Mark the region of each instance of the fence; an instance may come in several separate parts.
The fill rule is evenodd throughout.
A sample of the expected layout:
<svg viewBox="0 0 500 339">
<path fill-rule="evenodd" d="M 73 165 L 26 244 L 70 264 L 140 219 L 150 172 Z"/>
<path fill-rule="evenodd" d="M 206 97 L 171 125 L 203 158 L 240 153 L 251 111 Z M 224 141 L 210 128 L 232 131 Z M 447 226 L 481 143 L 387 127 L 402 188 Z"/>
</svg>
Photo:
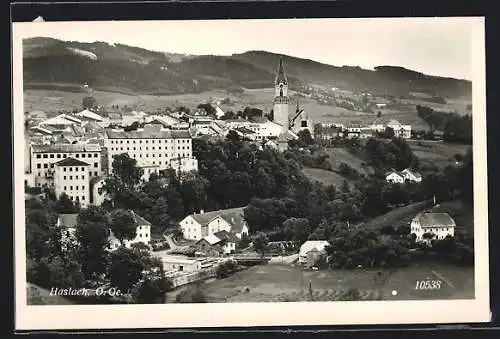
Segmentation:
<svg viewBox="0 0 500 339">
<path fill-rule="evenodd" d="M 200 270 L 196 272 L 181 274 L 173 276 L 169 276 L 169 278 L 172 282 L 174 288 L 188 284 L 193 282 L 211 278 L 216 276 L 216 272 L 218 265 L 214 265 L 214 266 Z"/>
</svg>

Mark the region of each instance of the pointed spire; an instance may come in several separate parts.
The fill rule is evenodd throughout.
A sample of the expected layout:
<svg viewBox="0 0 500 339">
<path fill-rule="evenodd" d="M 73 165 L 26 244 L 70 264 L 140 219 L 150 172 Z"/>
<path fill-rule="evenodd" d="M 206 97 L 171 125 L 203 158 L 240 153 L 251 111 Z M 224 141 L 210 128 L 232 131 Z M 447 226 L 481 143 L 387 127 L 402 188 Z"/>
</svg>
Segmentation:
<svg viewBox="0 0 500 339">
<path fill-rule="evenodd" d="M 287 84 L 287 78 L 285 73 L 283 63 L 283 59 L 281 55 L 280 58 L 278 70 L 275 83 L 278 84 L 281 82 L 282 82 L 285 84 Z"/>
</svg>

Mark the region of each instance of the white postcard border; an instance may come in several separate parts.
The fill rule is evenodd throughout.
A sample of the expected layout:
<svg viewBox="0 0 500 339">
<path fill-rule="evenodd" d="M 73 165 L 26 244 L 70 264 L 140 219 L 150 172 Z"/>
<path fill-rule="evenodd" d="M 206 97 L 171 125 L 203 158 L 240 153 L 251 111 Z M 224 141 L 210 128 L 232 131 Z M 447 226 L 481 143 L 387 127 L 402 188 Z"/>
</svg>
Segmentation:
<svg viewBox="0 0 500 339">
<path fill-rule="evenodd" d="M 15 261 L 15 321 L 17 330 L 74 329 L 180 328 L 197 327 L 286 326 L 317 325 L 423 324 L 428 323 L 459 323 L 486 322 L 490 320 L 489 295 L 488 224 L 486 145 L 485 37 L 483 17 L 469 18 L 475 25 L 471 33 L 473 69 L 473 103 L 474 210 L 475 262 L 475 300 L 395 301 L 253 303 L 181 304 L 143 305 L 76 305 L 38 306 L 26 304 L 26 263 L 24 190 L 23 185 L 24 161 L 23 148 L 23 97 L 22 40 L 25 33 L 45 23 L 14 23 L 12 27 L 13 47 L 13 119 L 14 141 L 13 145 L 14 171 L 14 208 L 15 222 L 14 227 Z M 305 19 L 310 21 L 327 19 Z M 391 20 L 387 19 L 365 19 L 370 20 Z M 400 20 L 413 20 L 409 18 Z"/>
</svg>

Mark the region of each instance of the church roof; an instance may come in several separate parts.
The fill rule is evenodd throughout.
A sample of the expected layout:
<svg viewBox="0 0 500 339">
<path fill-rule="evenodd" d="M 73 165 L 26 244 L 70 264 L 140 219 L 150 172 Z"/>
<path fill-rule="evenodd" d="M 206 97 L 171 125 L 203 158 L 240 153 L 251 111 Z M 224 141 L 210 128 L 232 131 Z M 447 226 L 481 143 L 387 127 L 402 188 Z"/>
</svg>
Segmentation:
<svg viewBox="0 0 500 339">
<path fill-rule="evenodd" d="M 287 84 L 287 78 L 284 70 L 283 61 L 282 57 L 280 57 L 279 65 L 278 70 L 275 81 L 275 84 L 279 84 L 281 82 Z"/>
</svg>

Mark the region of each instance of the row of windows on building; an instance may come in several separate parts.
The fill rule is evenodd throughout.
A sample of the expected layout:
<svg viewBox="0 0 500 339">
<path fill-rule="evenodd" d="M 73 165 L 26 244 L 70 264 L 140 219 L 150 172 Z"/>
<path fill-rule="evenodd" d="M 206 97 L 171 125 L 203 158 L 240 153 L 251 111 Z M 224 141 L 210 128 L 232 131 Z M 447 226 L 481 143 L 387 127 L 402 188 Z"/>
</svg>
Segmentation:
<svg viewBox="0 0 500 339">
<path fill-rule="evenodd" d="M 119 150 L 123 151 L 124 149 L 124 147 L 110 147 L 111 151 L 119 151 Z M 187 146 L 182 146 L 182 150 L 186 149 L 187 151 L 191 147 Z M 130 147 L 126 147 L 126 150 L 129 151 L 131 150 Z M 162 150 L 162 147 L 160 146 L 159 145 L 158 150 Z M 177 150 L 181 150 L 181 146 L 178 146 Z M 132 147 L 132 150 L 137 150 L 136 147 Z M 142 151 L 142 147 L 139 147 L 139 151 Z M 171 148 L 172 152 L 174 149 L 173 145 Z M 145 150 L 149 150 L 148 147 L 145 147 Z M 165 150 L 168 151 L 168 147 L 165 147 Z M 155 150 L 155 148 L 153 145 L 152 150 Z"/>
<path fill-rule="evenodd" d="M 150 139 L 152 144 L 157 143 L 159 144 L 162 143 L 162 140 L 164 141 L 164 143 L 172 142 L 173 144 L 174 140 L 174 139 Z M 113 144 L 123 144 L 124 142 L 124 140 L 111 140 L 110 143 Z M 190 140 L 184 139 L 177 139 L 177 143 L 189 143 Z M 136 144 L 136 140 L 125 140 L 125 143 L 128 144 L 133 143 L 131 144 Z M 148 141 L 150 140 L 146 139 L 145 142 L 147 144 L 150 142 Z M 141 144 L 143 140 L 138 140 L 138 143 Z"/>
<path fill-rule="evenodd" d="M 70 200 L 73 200 L 80 201 L 80 197 L 78 196 L 68 196 Z M 83 201 L 85 201 L 85 196 L 82 196 L 81 199 Z"/>
<path fill-rule="evenodd" d="M 427 232 L 432 232 L 447 231 L 451 231 L 451 228 L 447 228 L 441 227 L 443 228 L 434 228 L 426 229 Z M 416 232 L 422 230 L 416 227 L 413 227 L 411 228 L 412 232 Z"/>
<path fill-rule="evenodd" d="M 88 153 L 81 153 L 69 154 L 71 155 L 58 153 L 56 154 L 52 153 L 50 154 L 37 154 L 36 157 L 37 159 L 44 158 L 44 159 L 51 158 L 66 158 L 69 156 L 73 156 L 77 158 L 90 158 L 94 157 L 95 158 L 99 157 L 99 154 L 97 153 L 90 154 Z"/>
<path fill-rule="evenodd" d="M 80 177 L 76 175 L 75 177 L 74 175 L 74 180 L 78 180 L 80 179 L 84 180 L 85 179 L 85 175 L 83 175 Z M 68 177 L 70 179 L 68 180 L 73 180 L 73 176 L 63 176 L 63 179 L 66 180 L 67 180 Z"/>
<path fill-rule="evenodd" d="M 52 173 L 49 173 L 47 172 L 43 175 L 46 177 L 48 177 L 52 175 Z M 95 176 L 97 177 L 99 175 L 97 171 L 93 171 L 94 175 Z M 40 171 L 38 174 L 39 178 L 40 176 L 41 178 L 42 174 Z M 92 175 L 92 172 L 89 172 L 90 175 Z M 66 179 L 66 176 L 64 176 L 64 179 Z M 78 179 L 77 175 L 75 179 Z M 84 179 L 83 177 L 82 175 L 82 179 Z M 70 177 L 71 179 L 71 176 Z"/>
<path fill-rule="evenodd" d="M 185 157 L 189 155 L 188 153 L 180 153 L 178 154 L 182 157 Z M 132 154 L 132 158 L 136 158 L 137 157 L 136 154 Z M 145 154 L 145 158 L 149 158 L 149 155 L 147 154 Z M 139 154 L 138 157 L 141 158 L 142 158 L 142 154 Z M 154 158 L 155 158 L 155 154 L 152 154 L 151 157 Z M 161 158 L 162 156 L 161 154 L 157 154 L 159 155 L 157 156 Z M 159 164 L 161 164 L 161 161 L 159 161 Z M 169 158 L 167 155 L 166 158 Z M 154 160 L 153 163 L 154 165 Z M 173 156 L 172 158 L 174 158 Z"/>
<path fill-rule="evenodd" d="M 83 187 L 82 185 L 80 189 L 80 186 L 70 186 L 69 185 L 69 190 L 72 191 L 74 187 L 75 191 L 76 190 L 82 189 L 80 190 L 85 190 L 85 186 L 83 184 Z M 67 188 L 68 186 L 64 186 L 63 190 L 66 191 L 67 191 Z"/>
</svg>

